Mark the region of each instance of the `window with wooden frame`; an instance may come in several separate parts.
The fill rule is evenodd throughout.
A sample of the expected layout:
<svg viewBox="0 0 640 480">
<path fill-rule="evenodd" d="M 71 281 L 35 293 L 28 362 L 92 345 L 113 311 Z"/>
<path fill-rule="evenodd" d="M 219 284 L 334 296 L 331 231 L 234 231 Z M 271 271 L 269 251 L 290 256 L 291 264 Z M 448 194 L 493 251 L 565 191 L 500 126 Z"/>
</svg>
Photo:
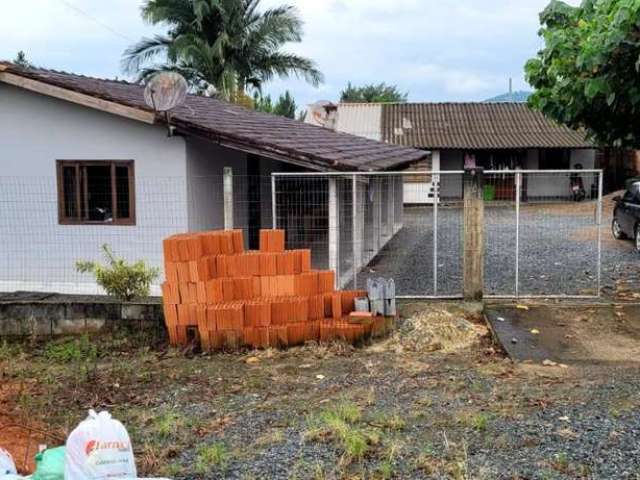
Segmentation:
<svg viewBox="0 0 640 480">
<path fill-rule="evenodd" d="M 135 225 L 134 161 L 83 161 L 57 160 L 59 224 Z"/>
</svg>

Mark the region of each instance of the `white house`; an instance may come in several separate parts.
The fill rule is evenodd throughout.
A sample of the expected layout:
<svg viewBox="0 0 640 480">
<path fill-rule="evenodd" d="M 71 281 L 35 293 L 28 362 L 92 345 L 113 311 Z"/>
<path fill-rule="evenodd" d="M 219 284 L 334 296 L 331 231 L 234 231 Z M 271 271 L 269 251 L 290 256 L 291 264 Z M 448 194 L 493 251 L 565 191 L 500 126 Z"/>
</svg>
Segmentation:
<svg viewBox="0 0 640 480">
<path fill-rule="evenodd" d="M 471 159 L 473 164 L 489 170 L 538 169 L 561 170 L 572 169 L 579 164 L 584 169 L 596 169 L 596 147 L 584 134 L 553 122 L 540 113 L 532 110 L 524 103 L 512 103 L 508 102 L 486 103 L 396 103 L 374 104 L 327 103 L 314 105 L 315 114 L 307 116 L 308 123 L 326 126 L 335 130 L 398 145 L 422 149 L 430 153 L 429 160 L 418 165 L 419 170 L 458 171 L 465 167 L 465 159 Z M 570 194 L 569 176 L 537 176 L 529 178 L 526 187 L 526 198 L 531 200 L 564 197 Z M 415 176 L 407 176 L 404 186 L 404 203 L 422 204 L 432 202 L 433 186 Z M 462 182 L 458 179 L 440 183 L 440 197 L 458 198 L 462 192 Z M 497 196 L 504 200 L 511 199 L 515 194 L 515 186 L 502 181 Z M 584 176 L 585 182 L 592 181 L 593 176 Z"/>
<path fill-rule="evenodd" d="M 161 239 L 176 232 L 220 228 L 224 227 L 223 168 L 231 167 L 233 174 L 233 227 L 244 229 L 248 248 L 256 247 L 259 228 L 272 228 L 272 172 L 338 171 L 342 172 L 396 169 L 426 157 L 424 152 L 365 139 L 250 110 L 212 98 L 191 96 L 170 115 L 174 134 L 169 137 L 166 119 L 145 106 L 142 86 L 40 69 L 24 69 L 10 63 L 0 64 L 0 291 L 24 290 L 69 293 L 97 293 L 96 286 L 88 276 L 76 273 L 75 261 L 99 258 L 101 244 L 108 243 L 117 255 L 133 260 L 141 259 L 161 268 Z M 302 237 L 294 230 L 303 223 L 303 208 L 292 214 L 286 210 L 295 201 L 305 204 L 309 199 L 298 192 L 293 196 L 286 180 L 276 190 L 278 227 L 288 228 L 289 247 L 313 247 L 317 267 L 339 268 L 337 259 L 328 257 L 327 237 L 329 231 L 340 231 L 329 209 L 337 203 L 341 190 L 326 180 L 316 188 L 325 200 L 312 212 L 316 223 L 313 235 Z M 369 200 L 380 203 L 395 195 L 393 203 L 402 205 L 402 198 L 391 184 L 365 186 Z M 381 226 L 363 221 L 359 228 L 364 232 Z"/>
</svg>

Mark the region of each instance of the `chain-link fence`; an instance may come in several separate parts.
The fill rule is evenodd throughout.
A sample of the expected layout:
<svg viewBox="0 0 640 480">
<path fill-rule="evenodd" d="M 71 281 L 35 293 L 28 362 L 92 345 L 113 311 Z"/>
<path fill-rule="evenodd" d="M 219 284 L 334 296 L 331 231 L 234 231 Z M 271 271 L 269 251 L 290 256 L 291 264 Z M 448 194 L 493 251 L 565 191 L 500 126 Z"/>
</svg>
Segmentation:
<svg viewBox="0 0 640 480">
<path fill-rule="evenodd" d="M 363 288 L 368 277 L 394 277 L 400 297 L 462 297 L 465 248 L 464 171 L 371 173 L 278 173 L 270 175 L 224 175 L 200 177 L 132 177 L 124 164 L 112 166 L 109 172 L 102 164 L 83 167 L 62 165 L 58 178 L 42 177 L 0 177 L 0 291 L 28 290 L 67 293 L 100 293 L 90 275 L 77 273 L 76 260 L 101 260 L 101 245 L 108 244 L 116 255 L 131 261 L 142 260 L 162 270 L 161 239 L 177 232 L 230 228 L 243 229 L 247 249 L 257 249 L 259 229 L 276 227 L 286 230 L 287 248 L 311 248 L 314 269 L 335 269 L 340 286 Z M 591 296 L 599 293 L 600 260 L 601 176 L 600 171 L 487 171 L 484 177 L 484 272 L 485 294 L 498 296 L 549 295 Z"/>
<path fill-rule="evenodd" d="M 292 248 L 314 248 L 316 261 L 324 268 L 336 269 L 341 286 L 363 288 L 367 278 L 381 276 L 395 278 L 399 295 L 410 297 L 461 297 L 463 292 L 464 238 L 464 171 L 443 171 L 439 172 L 404 172 L 377 174 L 274 174 L 276 217 L 276 227 L 286 229 Z M 482 195 L 484 202 L 484 295 L 500 297 L 535 296 L 598 296 L 600 291 L 600 278 L 602 198 L 601 172 L 594 170 L 572 171 L 485 171 Z M 314 226 L 298 225 L 292 232 L 292 219 L 306 218 Z"/>
</svg>

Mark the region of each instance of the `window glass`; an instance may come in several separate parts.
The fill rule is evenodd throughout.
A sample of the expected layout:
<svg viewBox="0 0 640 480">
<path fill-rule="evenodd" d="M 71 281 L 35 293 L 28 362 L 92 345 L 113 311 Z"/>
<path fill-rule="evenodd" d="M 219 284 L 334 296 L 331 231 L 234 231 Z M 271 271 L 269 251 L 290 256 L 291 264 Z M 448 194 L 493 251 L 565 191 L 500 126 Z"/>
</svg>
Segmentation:
<svg viewBox="0 0 640 480">
<path fill-rule="evenodd" d="M 61 223 L 99 223 L 130 224 L 134 223 L 133 190 L 133 162 L 129 161 L 58 161 L 59 196 L 60 202 L 59 210 Z"/>
<path fill-rule="evenodd" d="M 88 217 L 89 221 L 109 222 L 113 221 L 112 190 L 111 168 L 108 166 L 87 166 L 84 170 L 86 177 L 86 186 Z"/>
</svg>

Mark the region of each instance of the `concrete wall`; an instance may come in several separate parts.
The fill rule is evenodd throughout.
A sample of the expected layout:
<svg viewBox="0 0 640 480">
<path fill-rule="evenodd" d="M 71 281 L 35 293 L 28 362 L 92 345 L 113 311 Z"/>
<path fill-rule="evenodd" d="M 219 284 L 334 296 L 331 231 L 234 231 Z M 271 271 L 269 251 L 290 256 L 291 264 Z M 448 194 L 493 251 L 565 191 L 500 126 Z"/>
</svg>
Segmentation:
<svg viewBox="0 0 640 480">
<path fill-rule="evenodd" d="M 168 138 L 166 129 L 141 123 L 5 85 L 0 84 L 0 229 L 0 291 L 25 290 L 79 293 L 99 293 L 90 275 L 77 274 L 74 263 L 79 259 L 100 260 L 100 245 L 107 242 L 117 254 L 131 260 L 144 259 L 157 267 L 161 262 L 161 238 L 188 227 L 186 181 L 187 170 L 185 141 L 179 137 Z M 78 160 L 133 160 L 135 171 L 136 226 L 86 225 L 58 225 L 56 163 L 57 159 Z"/>
</svg>

